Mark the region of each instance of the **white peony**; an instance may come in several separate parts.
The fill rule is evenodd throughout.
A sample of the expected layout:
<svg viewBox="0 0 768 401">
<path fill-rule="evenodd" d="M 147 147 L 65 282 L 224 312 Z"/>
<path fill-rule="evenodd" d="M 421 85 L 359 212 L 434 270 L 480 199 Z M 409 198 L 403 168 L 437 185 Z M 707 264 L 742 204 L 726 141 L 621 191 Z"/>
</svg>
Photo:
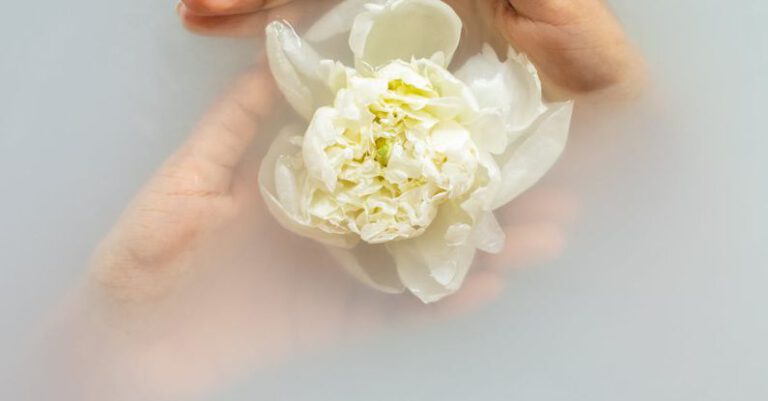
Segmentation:
<svg viewBox="0 0 768 401">
<path fill-rule="evenodd" d="M 506 61 L 501 61 L 489 46 L 453 74 L 447 68 L 460 40 L 461 20 L 450 7 L 438 0 L 396 0 L 365 4 L 356 0 L 347 1 L 316 23 L 307 34 L 319 44 L 348 30 L 355 68 L 321 57 L 284 22 L 274 22 L 267 27 L 267 49 L 270 65 L 278 85 L 293 108 L 310 122 L 303 135 L 288 127 L 277 137 L 262 164 L 259 186 L 269 209 L 286 229 L 326 244 L 333 255 L 355 276 L 379 290 L 398 294 L 406 288 L 425 302 L 433 302 L 458 290 L 477 251 L 500 252 L 505 236 L 492 212 L 532 186 L 553 165 L 565 146 L 572 108 L 572 103 L 545 104 L 542 99 L 541 86 L 536 70 L 526 57 L 509 48 Z"/>
</svg>

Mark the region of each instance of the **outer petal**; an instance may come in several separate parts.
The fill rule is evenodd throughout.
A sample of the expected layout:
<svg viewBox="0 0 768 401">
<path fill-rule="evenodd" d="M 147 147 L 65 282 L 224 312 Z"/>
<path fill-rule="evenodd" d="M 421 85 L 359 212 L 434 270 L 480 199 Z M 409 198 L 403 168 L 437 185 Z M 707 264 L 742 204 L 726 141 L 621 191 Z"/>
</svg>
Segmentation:
<svg viewBox="0 0 768 401">
<path fill-rule="evenodd" d="M 452 205 L 446 205 L 441 208 L 437 218 L 423 235 L 408 240 L 398 241 L 388 243 L 387 247 L 394 257 L 398 273 L 403 283 L 410 291 L 424 302 L 429 303 L 435 302 L 457 291 L 463 282 L 470 267 L 476 252 L 476 247 L 467 241 L 456 241 L 457 233 L 469 235 L 470 231 L 465 230 L 468 225 L 466 221 L 462 221 L 463 213 L 459 211 L 457 207 Z"/>
<path fill-rule="evenodd" d="M 542 88 L 536 69 L 524 55 L 517 54 L 514 49 L 509 48 L 507 60 L 503 62 L 499 60 L 491 46 L 486 45 L 481 53 L 471 58 L 457 71 L 456 76 L 467 84 L 477 99 L 484 117 L 480 129 L 486 129 L 499 126 L 501 121 L 510 141 L 515 140 L 517 136 L 531 125 L 546 109 L 542 99 Z M 504 137 L 503 132 L 484 133 L 484 134 Z M 503 152 L 503 147 L 488 151 L 495 153 Z"/>
<path fill-rule="evenodd" d="M 364 283 L 380 291 L 393 294 L 402 293 L 405 288 L 398 275 L 393 258 L 384 246 L 380 245 L 372 245 L 361 243 L 352 249 L 348 250 L 332 247 L 328 247 L 329 253 L 353 276 Z"/>
<path fill-rule="evenodd" d="M 505 240 L 506 236 L 498 221 L 492 212 L 484 212 L 477 220 L 470 236 L 469 241 L 476 247 L 484 252 L 493 253 L 497 253 L 501 251 L 505 244 Z"/>
<path fill-rule="evenodd" d="M 309 28 L 304 36 L 308 41 L 315 42 L 325 41 L 333 37 L 350 31 L 354 20 L 356 16 L 366 11 L 366 4 L 384 3 L 384 0 L 345 0 L 333 7 L 322 16 Z"/>
<path fill-rule="evenodd" d="M 266 47 L 270 68 L 278 86 L 291 106 L 301 115 L 307 119 L 311 118 L 314 112 L 319 106 L 332 104 L 334 93 L 330 87 L 342 74 L 344 67 L 329 60 L 322 60 L 311 46 L 302 40 L 289 24 L 281 21 L 274 21 L 266 27 Z"/>
<path fill-rule="evenodd" d="M 502 177 L 501 172 L 495 159 L 489 154 L 481 152 L 479 160 L 479 167 L 481 167 L 476 178 L 478 185 L 461 204 L 461 208 L 470 216 L 475 218 L 485 212 L 493 211 L 493 202 L 500 190 Z"/>
<path fill-rule="evenodd" d="M 397 59 L 408 61 L 424 58 L 430 59 L 440 52 L 444 57 L 435 57 L 444 61 L 443 66 L 447 66 L 458 46 L 461 34 L 462 21 L 451 7 L 439 0 L 391 0 L 382 5 L 371 4 L 366 12 L 358 15 L 352 26 L 349 42 L 357 63 L 377 67 Z"/>
<path fill-rule="evenodd" d="M 269 151 L 262 161 L 259 176 L 259 186 L 261 194 L 269 210 L 283 227 L 297 234 L 331 246 L 351 248 L 360 240 L 355 236 L 351 235 L 336 235 L 325 232 L 310 225 L 308 219 L 302 216 L 300 194 L 307 174 L 301 168 L 297 168 L 289 162 L 289 158 L 300 150 L 290 141 L 296 136 L 298 130 L 290 127 L 285 129 L 275 138 Z"/>
<path fill-rule="evenodd" d="M 518 141 L 510 146 L 506 152 L 496 157 L 497 162 L 501 168 L 501 187 L 493 203 L 493 209 L 503 206 L 536 183 L 555 163 L 564 149 L 567 139 L 573 107 L 573 102 L 550 104 L 550 110 L 546 113 L 533 125 L 528 134 L 523 135 Z"/>
</svg>

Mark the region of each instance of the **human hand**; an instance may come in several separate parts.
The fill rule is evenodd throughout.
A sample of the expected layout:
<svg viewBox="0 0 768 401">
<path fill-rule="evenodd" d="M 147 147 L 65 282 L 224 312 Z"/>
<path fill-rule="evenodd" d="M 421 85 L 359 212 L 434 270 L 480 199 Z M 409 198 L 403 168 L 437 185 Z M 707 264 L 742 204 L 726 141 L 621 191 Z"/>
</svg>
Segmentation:
<svg viewBox="0 0 768 401">
<path fill-rule="evenodd" d="M 467 29 L 463 31 L 462 45 L 457 58 L 458 62 L 477 51 L 483 43 L 489 43 L 502 53 L 508 44 L 529 55 L 541 74 L 545 90 L 551 100 L 596 95 L 613 98 L 632 98 L 642 90 L 646 79 L 645 63 L 626 37 L 619 23 L 602 0 L 446 0 L 462 18 Z M 300 24 L 330 8 L 338 0 L 258 0 L 182 0 L 178 7 L 180 18 L 188 29 L 202 34 L 232 36 L 257 36 L 262 34 L 267 23 L 275 19 L 285 19 L 294 24 Z"/>
<path fill-rule="evenodd" d="M 542 78 L 556 97 L 576 96 L 596 92 L 610 91 L 614 97 L 633 97 L 641 91 L 646 79 L 644 61 L 629 42 L 620 24 L 609 10 L 604 0 L 507 0 L 498 2 L 495 11 L 496 25 L 503 37 L 519 50 L 527 54 L 542 73 Z"/>
<path fill-rule="evenodd" d="M 104 392 L 114 391 L 114 381 L 128 388 L 142 387 L 146 392 L 177 396 L 203 393 L 250 366 L 267 364 L 295 352 L 407 324 L 421 324 L 465 312 L 494 299 L 502 288 L 505 268 L 533 264 L 557 255 L 563 246 L 563 229 L 573 213 L 573 200 L 559 190 L 539 188 L 526 194 L 503 212 L 509 244 L 502 254 L 480 257 L 461 291 L 435 305 L 422 305 L 414 297 L 379 294 L 348 278 L 319 245 L 291 234 L 279 227 L 265 210 L 257 192 L 256 175 L 259 149 L 251 145 L 269 139 L 269 122 L 277 112 L 273 83 L 267 68 L 262 66 L 236 82 L 232 90 L 205 116 L 194 133 L 145 186 L 97 250 L 91 266 L 88 321 L 77 328 L 76 340 L 85 344 L 72 349 L 86 349 L 98 374 L 111 370 Z"/>
</svg>

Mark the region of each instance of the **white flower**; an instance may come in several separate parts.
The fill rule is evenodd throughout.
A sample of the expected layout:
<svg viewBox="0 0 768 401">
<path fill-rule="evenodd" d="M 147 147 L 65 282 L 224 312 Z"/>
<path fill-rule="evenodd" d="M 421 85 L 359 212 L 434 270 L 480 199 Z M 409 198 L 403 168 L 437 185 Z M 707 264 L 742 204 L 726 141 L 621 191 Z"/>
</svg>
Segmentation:
<svg viewBox="0 0 768 401">
<path fill-rule="evenodd" d="M 450 7 L 438 0 L 396 0 L 372 3 L 349 0 L 319 20 L 307 35 L 321 43 L 348 30 L 355 68 L 321 57 L 284 22 L 274 22 L 267 27 L 267 53 L 276 82 L 293 108 L 310 122 L 303 136 L 290 126 L 277 137 L 261 165 L 260 189 L 270 210 L 286 229 L 326 244 L 333 255 L 355 276 L 379 290 L 395 293 L 408 289 L 425 302 L 433 302 L 458 290 L 478 249 L 496 253 L 504 246 L 504 234 L 492 212 L 535 184 L 554 163 L 565 146 L 572 108 L 572 103 L 547 104 L 542 101 L 541 86 L 536 70 L 527 58 L 509 49 L 506 61 L 501 61 L 489 46 L 453 74 L 446 70 L 460 40 L 461 21 Z"/>
</svg>

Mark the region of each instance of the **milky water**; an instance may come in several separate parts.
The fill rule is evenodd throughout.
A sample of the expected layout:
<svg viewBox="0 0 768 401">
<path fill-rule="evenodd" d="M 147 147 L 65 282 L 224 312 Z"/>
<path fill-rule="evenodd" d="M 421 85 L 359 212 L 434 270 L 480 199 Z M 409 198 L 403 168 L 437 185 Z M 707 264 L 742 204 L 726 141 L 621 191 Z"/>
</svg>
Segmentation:
<svg viewBox="0 0 768 401">
<path fill-rule="evenodd" d="M 577 116 L 568 153 L 541 188 L 556 188 L 577 212 L 567 231 L 566 246 L 560 258 L 506 273 L 504 293 L 477 310 L 424 324 L 387 324 L 384 329 L 349 339 L 345 336 L 258 366 L 245 364 L 236 375 L 213 386 L 197 386 L 203 377 L 180 379 L 183 387 L 207 389 L 171 392 L 167 397 L 220 400 L 469 400 L 755 400 L 768 398 L 768 246 L 768 173 L 766 111 L 768 104 L 768 4 L 755 0 L 722 3 L 711 0 L 613 0 L 615 10 L 650 64 L 655 83 L 648 97 L 632 107 Z M 99 386 L 100 375 L 76 374 L 82 361 L 66 358 L 73 347 L 88 348 L 88 342 L 52 341 L 56 334 L 49 321 L 84 276 L 89 254 L 126 204 L 170 152 L 180 145 L 203 111 L 237 74 L 248 69 L 259 49 L 256 42 L 198 37 L 182 31 L 169 1 L 83 2 L 19 2 L 3 7 L 0 28 L 0 182 L 3 188 L 0 200 L 0 348 L 7 399 L 33 400 L 42 388 Z M 119 384 L 119 377 L 108 399 L 140 400 L 144 390 Z M 146 356 L 146 370 L 151 377 L 156 360 Z M 201 351 L 194 344 L 176 356 Z"/>
</svg>

